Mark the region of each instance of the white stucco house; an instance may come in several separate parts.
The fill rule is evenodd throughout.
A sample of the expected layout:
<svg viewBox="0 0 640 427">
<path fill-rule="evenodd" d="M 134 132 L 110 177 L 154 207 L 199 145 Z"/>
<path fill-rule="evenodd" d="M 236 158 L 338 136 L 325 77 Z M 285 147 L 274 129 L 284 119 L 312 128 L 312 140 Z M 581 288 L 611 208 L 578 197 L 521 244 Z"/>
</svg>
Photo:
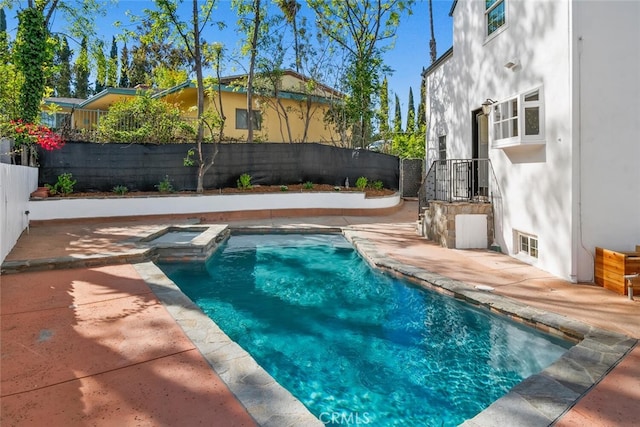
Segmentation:
<svg viewBox="0 0 640 427">
<path fill-rule="evenodd" d="M 489 158 L 491 164 L 470 164 L 476 181 L 470 186 L 472 203 L 482 197 L 492 204 L 494 240 L 502 251 L 560 277 L 576 282 L 593 281 L 595 247 L 632 252 L 640 242 L 640 1 L 576 0 L 531 1 L 525 0 L 454 0 L 450 14 L 453 19 L 453 47 L 422 73 L 427 92 L 427 165 L 445 165 L 445 159 Z"/>
</svg>

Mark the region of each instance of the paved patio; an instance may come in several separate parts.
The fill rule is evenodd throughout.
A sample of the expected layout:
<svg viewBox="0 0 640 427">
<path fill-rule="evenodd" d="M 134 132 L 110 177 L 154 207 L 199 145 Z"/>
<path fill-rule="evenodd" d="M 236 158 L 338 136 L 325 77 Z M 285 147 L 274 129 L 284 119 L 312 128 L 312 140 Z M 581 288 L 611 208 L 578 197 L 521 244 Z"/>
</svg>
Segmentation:
<svg viewBox="0 0 640 427">
<path fill-rule="evenodd" d="M 205 358 L 131 263 L 142 261 L 145 253 L 134 241 L 167 224 L 199 223 L 199 218 L 173 217 L 139 221 L 84 222 L 35 224 L 22 237 L 3 265 L 19 270 L 42 269 L 0 276 L 1 342 L 1 409 L 0 424 L 5 425 L 255 425 L 256 420 L 238 400 L 224 381 L 225 372 L 214 372 Z M 247 219 L 230 221 L 216 220 L 237 227 L 259 226 L 296 228 L 310 226 L 349 227 L 355 237 L 370 242 L 378 253 L 394 262 L 417 267 L 468 284 L 493 286 L 495 294 L 599 328 L 638 339 L 640 335 L 640 303 L 590 284 L 571 284 L 504 255 L 486 251 L 445 250 L 417 236 L 415 222 L 417 208 L 414 202 L 405 202 L 402 209 L 385 216 L 341 216 Z M 556 425 L 632 426 L 640 419 L 640 348 L 637 344 L 616 366 L 558 421 Z M 48 270 L 54 265 L 53 259 L 75 269 Z M 260 424 L 283 425 L 276 418 Z"/>
</svg>

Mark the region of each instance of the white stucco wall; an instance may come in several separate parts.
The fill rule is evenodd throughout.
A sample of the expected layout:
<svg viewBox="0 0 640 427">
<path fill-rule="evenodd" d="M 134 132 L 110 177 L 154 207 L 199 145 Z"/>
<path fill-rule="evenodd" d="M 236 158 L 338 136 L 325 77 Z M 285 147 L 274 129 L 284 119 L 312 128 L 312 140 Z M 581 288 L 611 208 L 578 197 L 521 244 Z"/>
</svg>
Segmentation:
<svg viewBox="0 0 640 427">
<path fill-rule="evenodd" d="M 618 250 L 632 251 L 640 242 L 640 1 L 579 1 L 574 4 L 573 34 L 574 52 L 573 77 L 575 90 L 574 99 L 576 107 L 573 122 L 578 131 L 574 140 L 576 173 L 575 191 L 577 195 L 576 218 L 576 242 L 580 277 L 592 274 L 594 248 L 598 246 Z"/>
<path fill-rule="evenodd" d="M 565 0 L 536 2 L 511 0 L 507 2 L 507 23 L 505 29 L 488 41 L 484 35 L 484 1 L 458 1 L 454 14 L 454 56 L 438 71 L 428 78 L 428 91 L 430 95 L 431 123 L 427 151 L 432 155 L 437 152 L 437 138 L 445 129 L 447 136 L 448 158 L 470 158 L 472 154 L 472 111 L 479 109 L 486 98 L 501 101 L 541 85 L 545 99 L 545 145 L 539 148 L 490 149 L 489 153 L 499 186 L 499 196 L 496 214 L 496 237 L 504 252 L 517 256 L 514 244 L 516 230 L 537 236 L 539 245 L 539 258 L 521 257 L 526 261 L 558 276 L 569 279 L 575 273 L 572 269 L 572 147 L 569 30 L 570 3 Z M 514 59 L 520 64 L 514 71 L 503 65 Z"/>
<path fill-rule="evenodd" d="M 38 178 L 38 172 L 37 168 L 0 163 L 0 265 L 9 253 L 28 224 L 28 219 L 25 213 L 28 209 L 30 193 L 36 190 Z"/>
</svg>

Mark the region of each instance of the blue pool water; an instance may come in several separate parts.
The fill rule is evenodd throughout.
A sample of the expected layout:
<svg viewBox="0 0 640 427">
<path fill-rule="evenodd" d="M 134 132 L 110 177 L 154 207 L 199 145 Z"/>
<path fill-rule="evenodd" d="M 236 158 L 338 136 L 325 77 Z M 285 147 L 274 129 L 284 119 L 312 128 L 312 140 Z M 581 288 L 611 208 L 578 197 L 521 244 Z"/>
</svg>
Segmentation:
<svg viewBox="0 0 640 427">
<path fill-rule="evenodd" d="M 523 379 L 540 371 L 553 362 L 568 348 L 568 344 L 434 292 L 426 291 L 401 280 L 388 277 L 372 270 L 341 235 L 233 235 L 206 263 L 162 264 L 164 272 L 229 335 L 254 357 L 259 364 L 325 423 L 384 426 L 454 426 L 477 414 Z"/>
</svg>

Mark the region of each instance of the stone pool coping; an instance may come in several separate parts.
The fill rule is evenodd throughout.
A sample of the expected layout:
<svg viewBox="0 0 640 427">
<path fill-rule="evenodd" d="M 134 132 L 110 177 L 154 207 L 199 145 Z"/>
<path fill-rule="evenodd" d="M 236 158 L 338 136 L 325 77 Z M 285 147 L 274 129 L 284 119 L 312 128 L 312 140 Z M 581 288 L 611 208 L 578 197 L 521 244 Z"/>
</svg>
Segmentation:
<svg viewBox="0 0 640 427">
<path fill-rule="evenodd" d="M 193 239 L 203 248 L 213 240 L 216 244 L 224 240 L 230 231 L 247 233 L 292 232 L 342 233 L 369 264 L 390 274 L 405 278 L 424 287 L 440 292 L 474 305 L 508 317 L 514 320 L 577 343 L 556 362 L 541 372 L 526 379 L 483 411 L 462 425 L 469 427 L 514 425 L 539 426 L 553 424 L 610 371 L 638 342 L 624 335 L 596 328 L 579 321 L 531 307 L 510 298 L 477 289 L 469 285 L 390 258 L 378 250 L 375 244 L 350 227 L 304 226 L 230 227 L 226 225 L 214 225 L 208 239 Z M 158 258 L 158 253 L 148 241 L 168 227 L 180 227 L 166 225 L 149 230 L 148 234 L 128 241 L 128 248 L 125 252 L 96 254 L 83 257 L 67 257 L 28 261 L 4 262 L 2 273 L 36 270 L 128 263 L 136 263 L 137 271 L 214 369 L 258 423 L 267 426 L 298 425 L 324 425 L 296 399 L 276 382 L 242 349 L 223 332 L 150 261 Z M 203 224 L 191 224 L 183 227 L 201 228 L 210 227 Z M 216 250 L 213 245 L 206 250 Z"/>
<path fill-rule="evenodd" d="M 342 232 L 365 260 L 374 267 L 393 275 L 407 279 L 416 284 L 507 317 L 515 321 L 576 343 L 558 360 L 538 374 L 528 377 L 473 418 L 460 425 L 466 427 L 502 427 L 506 425 L 531 426 L 549 426 L 558 420 L 625 357 L 637 344 L 637 340 L 622 334 L 604 330 L 573 319 L 532 307 L 507 297 L 495 294 L 423 269 L 385 257 L 370 240 L 358 236 L 356 231 L 346 229 Z"/>
</svg>

